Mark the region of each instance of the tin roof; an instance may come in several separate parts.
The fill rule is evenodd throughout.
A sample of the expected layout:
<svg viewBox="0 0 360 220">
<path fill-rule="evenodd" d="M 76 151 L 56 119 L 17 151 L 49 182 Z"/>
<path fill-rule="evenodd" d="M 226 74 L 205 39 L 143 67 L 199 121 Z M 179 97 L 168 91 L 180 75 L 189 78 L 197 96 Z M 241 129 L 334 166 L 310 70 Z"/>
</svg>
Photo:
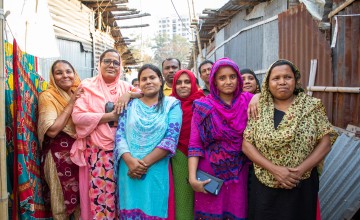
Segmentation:
<svg viewBox="0 0 360 220">
<path fill-rule="evenodd" d="M 321 209 L 321 213 L 322 219 L 352 219 L 352 218 L 360 208 L 360 161 L 360 139 L 356 137 L 352 137 L 342 134 L 335 142 L 325 160 L 323 173 L 320 177 L 320 187 L 319 194 Z"/>
</svg>

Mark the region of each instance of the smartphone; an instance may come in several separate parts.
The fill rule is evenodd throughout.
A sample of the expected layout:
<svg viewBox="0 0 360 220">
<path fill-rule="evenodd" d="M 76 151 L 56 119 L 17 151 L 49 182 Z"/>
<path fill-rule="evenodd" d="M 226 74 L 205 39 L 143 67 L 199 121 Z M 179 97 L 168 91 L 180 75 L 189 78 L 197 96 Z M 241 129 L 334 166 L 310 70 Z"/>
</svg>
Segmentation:
<svg viewBox="0 0 360 220">
<path fill-rule="evenodd" d="M 105 113 L 112 112 L 114 109 L 114 103 L 112 102 L 107 102 L 105 105 Z"/>
<path fill-rule="evenodd" d="M 107 102 L 105 105 L 105 113 L 108 113 L 113 111 L 114 109 L 114 103 L 112 102 Z M 109 126 L 112 127 L 114 126 L 114 121 L 110 121 L 109 123 L 108 121 Z"/>
</svg>

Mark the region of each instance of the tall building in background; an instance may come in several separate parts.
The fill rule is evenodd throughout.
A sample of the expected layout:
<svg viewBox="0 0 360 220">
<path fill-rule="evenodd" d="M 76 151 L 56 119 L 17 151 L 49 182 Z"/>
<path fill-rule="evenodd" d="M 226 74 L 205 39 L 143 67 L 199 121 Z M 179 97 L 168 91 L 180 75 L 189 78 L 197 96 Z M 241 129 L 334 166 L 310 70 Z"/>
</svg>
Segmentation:
<svg viewBox="0 0 360 220">
<path fill-rule="evenodd" d="M 170 38 L 173 38 L 174 35 L 179 35 L 186 38 L 190 41 L 193 40 L 190 27 L 190 20 L 188 17 L 182 16 L 181 19 L 179 17 L 175 16 L 173 17 L 168 17 L 160 18 L 158 21 L 158 28 L 157 33 L 161 34 L 166 35 Z"/>
</svg>

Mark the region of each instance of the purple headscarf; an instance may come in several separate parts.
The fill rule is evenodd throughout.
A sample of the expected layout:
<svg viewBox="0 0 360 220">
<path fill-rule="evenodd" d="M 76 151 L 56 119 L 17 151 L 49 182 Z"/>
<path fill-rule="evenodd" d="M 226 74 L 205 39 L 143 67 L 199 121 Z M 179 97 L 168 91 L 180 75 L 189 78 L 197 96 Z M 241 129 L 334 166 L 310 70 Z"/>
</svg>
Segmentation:
<svg viewBox="0 0 360 220">
<path fill-rule="evenodd" d="M 219 95 L 219 91 L 215 84 L 215 76 L 218 70 L 222 67 L 231 67 L 236 72 L 238 79 L 237 84 L 238 82 L 238 86 L 237 86 L 235 91 L 234 92 L 234 96 L 232 102 L 232 104 L 236 101 L 239 95 L 241 94 L 243 86 L 243 81 L 240 73 L 239 68 L 235 62 L 228 58 L 221 58 L 214 63 L 211 70 L 209 78 L 210 92 L 214 99 L 216 99 L 220 102 L 224 104 L 226 104 L 220 99 Z"/>
<path fill-rule="evenodd" d="M 247 111 L 248 105 L 253 95 L 247 92 L 242 92 L 243 82 L 238 66 L 235 62 L 228 58 L 221 58 L 215 62 L 211 70 L 209 79 L 210 89 L 210 94 L 204 98 L 194 102 L 194 111 L 198 111 L 201 119 L 197 122 L 199 126 L 205 118 L 211 114 L 212 122 L 213 126 L 217 128 L 212 130 L 213 136 L 217 138 L 229 141 L 229 145 L 235 144 L 237 145 L 242 143 L 243 130 L 245 130 L 247 122 Z M 219 96 L 219 91 L 215 84 L 215 76 L 220 67 L 229 67 L 233 68 L 237 75 L 238 82 L 237 89 L 236 87 L 231 105 L 226 104 Z"/>
</svg>

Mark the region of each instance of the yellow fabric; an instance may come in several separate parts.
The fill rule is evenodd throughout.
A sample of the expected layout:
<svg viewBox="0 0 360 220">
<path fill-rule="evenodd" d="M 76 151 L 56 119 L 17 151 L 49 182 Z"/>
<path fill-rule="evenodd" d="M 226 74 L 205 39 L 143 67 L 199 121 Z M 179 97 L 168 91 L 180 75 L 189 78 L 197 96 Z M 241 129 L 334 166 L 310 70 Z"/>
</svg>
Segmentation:
<svg viewBox="0 0 360 220">
<path fill-rule="evenodd" d="M 319 99 L 311 97 L 302 92 L 297 95 L 293 103 L 289 108 L 276 130 L 274 127 L 274 107 L 273 98 L 269 90 L 267 82 L 268 72 L 264 80 L 259 105 L 260 118 L 256 121 L 249 118 L 248 124 L 244 134 L 244 139 L 256 147 L 260 153 L 274 164 L 287 167 L 295 167 L 302 163 L 312 152 L 322 138 L 327 134 L 329 134 L 333 143 L 336 139 L 337 135 L 327 117 L 324 107 Z M 255 174 L 260 181 L 267 186 L 277 188 L 277 183 L 273 175 L 265 169 L 255 164 L 254 166 Z M 310 177 L 310 170 L 302 175 L 302 179 L 306 179 Z"/>
<path fill-rule="evenodd" d="M 63 90 L 57 86 L 54 80 L 53 74 L 50 71 L 50 81 L 49 86 L 47 90 L 40 93 L 39 100 L 39 108 L 38 131 L 38 136 L 41 147 L 45 135 L 49 127 L 53 125 L 57 117 L 61 114 L 68 103 L 71 97 Z M 66 125 L 62 131 L 68 134 L 75 139 L 75 127 L 70 116 Z M 75 76 L 74 77 L 74 84 L 71 89 L 74 92 L 80 84 L 80 79 L 77 73 L 74 72 Z"/>
<path fill-rule="evenodd" d="M 167 85 L 165 82 L 163 89 L 164 95 L 166 96 L 170 96 L 172 92 L 172 87 L 167 86 Z"/>
</svg>

